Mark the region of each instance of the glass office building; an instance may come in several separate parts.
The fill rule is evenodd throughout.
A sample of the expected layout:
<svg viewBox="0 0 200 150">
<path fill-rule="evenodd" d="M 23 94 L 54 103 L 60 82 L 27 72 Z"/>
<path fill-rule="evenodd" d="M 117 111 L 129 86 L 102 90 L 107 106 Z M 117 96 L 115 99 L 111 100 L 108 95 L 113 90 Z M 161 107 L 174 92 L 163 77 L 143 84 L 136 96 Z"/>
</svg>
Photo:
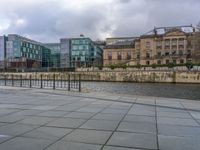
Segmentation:
<svg viewBox="0 0 200 150">
<path fill-rule="evenodd" d="M 90 38 L 80 37 L 82 38 L 74 38 L 70 40 L 71 56 L 70 63 L 71 61 L 71 67 L 92 67 L 100 65 L 102 65 L 102 60 L 103 50 L 94 43 Z"/>
<path fill-rule="evenodd" d="M 48 48 L 46 48 L 40 43 L 24 37 L 15 34 L 11 34 L 7 36 L 6 45 L 5 56 L 6 68 L 20 69 L 35 68 L 41 68 L 42 66 L 42 51 L 46 50 Z"/>
<path fill-rule="evenodd" d="M 60 44 L 61 48 L 60 53 L 60 68 L 68 68 L 72 67 L 70 65 L 70 51 L 71 53 L 70 46 L 70 39 L 66 38 L 62 38 L 61 40 L 60 38 Z"/>
<path fill-rule="evenodd" d="M 0 36 L 0 69 L 5 69 L 5 65 L 6 51 L 6 45 L 7 37 L 5 36 Z"/>
<path fill-rule="evenodd" d="M 61 50 L 60 43 L 46 43 L 45 46 L 46 47 L 49 49 L 50 49 L 50 60 L 47 61 L 48 64 L 49 62 L 49 67 L 56 68 L 60 68 L 60 52 Z"/>
</svg>

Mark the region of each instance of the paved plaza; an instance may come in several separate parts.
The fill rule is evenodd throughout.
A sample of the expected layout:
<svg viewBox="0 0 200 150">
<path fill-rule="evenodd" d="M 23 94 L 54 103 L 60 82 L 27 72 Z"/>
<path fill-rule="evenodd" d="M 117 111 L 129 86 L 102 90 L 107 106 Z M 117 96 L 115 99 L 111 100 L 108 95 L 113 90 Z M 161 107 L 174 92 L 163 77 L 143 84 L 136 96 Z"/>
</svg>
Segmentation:
<svg viewBox="0 0 200 150">
<path fill-rule="evenodd" d="M 135 96 L 91 92 L 89 93 L 84 93 L 60 91 L 5 87 L 0 87 L 0 150 L 159 150 L 200 150 L 200 101 L 151 97 Z"/>
</svg>

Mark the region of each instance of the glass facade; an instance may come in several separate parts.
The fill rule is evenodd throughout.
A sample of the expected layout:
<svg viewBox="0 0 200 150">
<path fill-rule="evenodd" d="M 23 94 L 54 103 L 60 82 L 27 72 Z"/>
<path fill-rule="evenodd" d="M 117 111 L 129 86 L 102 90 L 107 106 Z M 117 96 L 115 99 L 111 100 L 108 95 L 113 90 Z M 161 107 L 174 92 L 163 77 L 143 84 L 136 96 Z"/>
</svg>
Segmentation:
<svg viewBox="0 0 200 150">
<path fill-rule="evenodd" d="M 70 39 L 66 38 L 62 38 L 61 40 L 60 38 L 60 44 L 61 48 L 60 55 L 60 67 L 63 68 L 69 68 L 70 66 Z"/>
<path fill-rule="evenodd" d="M 45 44 L 45 46 L 46 47 L 51 50 L 50 53 L 51 53 L 50 56 L 50 62 L 47 58 L 46 61 L 47 61 L 46 64 L 48 64 L 48 67 L 59 68 L 60 68 L 60 54 L 61 48 L 60 43 L 49 43 Z"/>
<path fill-rule="evenodd" d="M 4 36 L 0 36 L 0 69 L 4 69 L 5 67 L 5 58 L 6 46 L 6 42 L 7 38 Z"/>
<path fill-rule="evenodd" d="M 46 49 L 41 43 L 34 41 L 18 35 L 12 34 L 14 35 L 8 35 L 6 43 L 6 51 L 5 55 L 6 55 L 5 61 L 6 61 L 7 68 L 21 68 L 19 69 L 26 68 L 40 68 L 42 63 L 42 54 Z"/>
<path fill-rule="evenodd" d="M 103 53 L 102 49 L 95 45 L 93 41 L 91 39 L 87 38 L 77 38 L 75 39 L 71 39 L 71 67 L 90 67 L 100 65 L 102 64 L 102 53 Z"/>
</svg>

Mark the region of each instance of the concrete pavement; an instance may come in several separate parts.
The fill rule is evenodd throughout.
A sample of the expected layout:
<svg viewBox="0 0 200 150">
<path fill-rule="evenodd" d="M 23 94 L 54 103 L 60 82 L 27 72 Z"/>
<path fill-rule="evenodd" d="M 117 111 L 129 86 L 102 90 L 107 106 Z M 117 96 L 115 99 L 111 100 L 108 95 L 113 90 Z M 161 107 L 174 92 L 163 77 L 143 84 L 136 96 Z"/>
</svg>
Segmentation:
<svg viewBox="0 0 200 150">
<path fill-rule="evenodd" d="M 88 150 L 138 150 L 142 149 L 153 150 L 200 150 L 200 101 L 152 97 L 121 95 L 106 93 L 81 93 L 61 91 L 46 90 L 22 88 L 8 87 L 0 87 L 0 149 L 3 150 Z"/>
</svg>

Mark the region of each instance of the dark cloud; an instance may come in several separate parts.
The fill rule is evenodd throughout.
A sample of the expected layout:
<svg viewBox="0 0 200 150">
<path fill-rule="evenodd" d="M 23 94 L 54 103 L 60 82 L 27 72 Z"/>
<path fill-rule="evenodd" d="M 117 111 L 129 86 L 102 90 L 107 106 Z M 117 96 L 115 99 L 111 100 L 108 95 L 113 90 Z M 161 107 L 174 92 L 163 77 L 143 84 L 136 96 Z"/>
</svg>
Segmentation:
<svg viewBox="0 0 200 150">
<path fill-rule="evenodd" d="M 83 34 L 92 38 L 93 39 L 102 39 L 111 36 L 138 36 L 150 30 L 155 26 L 185 25 L 190 24 L 196 25 L 200 19 L 199 15 L 200 13 L 200 0 L 121 0 L 72 0 L 74 1 L 66 0 L 62 0 L 58 1 L 54 0 L 19 0 L 17 4 L 15 0 L 2 0 L 0 7 L 0 34 L 17 33 L 45 42 L 56 42 L 62 37 L 75 37 Z M 14 5 L 9 5 L 9 3 L 14 3 Z"/>
</svg>

